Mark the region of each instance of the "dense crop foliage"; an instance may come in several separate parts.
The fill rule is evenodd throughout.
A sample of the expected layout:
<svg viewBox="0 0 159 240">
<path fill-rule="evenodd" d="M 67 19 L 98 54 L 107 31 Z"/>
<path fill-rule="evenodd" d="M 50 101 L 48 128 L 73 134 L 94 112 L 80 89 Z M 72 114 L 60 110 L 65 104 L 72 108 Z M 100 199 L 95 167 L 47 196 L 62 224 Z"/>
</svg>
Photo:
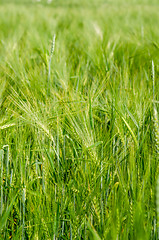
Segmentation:
<svg viewBox="0 0 159 240">
<path fill-rule="evenodd" d="M 158 107 L 159 99 L 158 95 L 159 87 L 158 77 L 159 71 L 159 6 L 155 0 L 129 1 L 120 0 L 108 1 L 56 1 L 49 4 L 45 1 L 38 2 L 34 1 L 2 1 L 0 5 L 0 179 L 0 239 L 120 239 L 124 240 L 146 239 L 159 239 L 159 138 Z"/>
</svg>

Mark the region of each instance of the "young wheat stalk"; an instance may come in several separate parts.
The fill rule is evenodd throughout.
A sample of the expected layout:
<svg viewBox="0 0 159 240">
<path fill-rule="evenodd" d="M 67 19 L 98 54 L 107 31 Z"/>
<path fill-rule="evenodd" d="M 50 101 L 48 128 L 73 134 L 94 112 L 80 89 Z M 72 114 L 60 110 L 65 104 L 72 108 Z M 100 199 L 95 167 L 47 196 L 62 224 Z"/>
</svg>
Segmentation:
<svg viewBox="0 0 159 240">
<path fill-rule="evenodd" d="M 157 159 L 159 156 L 159 127 L 158 114 L 157 110 L 154 104 L 154 124 L 155 138 L 155 143 L 157 155 Z"/>
<path fill-rule="evenodd" d="M 22 199 L 23 213 L 23 221 L 22 225 L 23 223 L 22 228 L 22 240 L 26 239 L 25 238 L 25 229 L 24 231 L 25 223 L 25 207 L 26 193 L 26 189 L 24 186 L 22 193 Z"/>
<path fill-rule="evenodd" d="M 154 126 L 155 142 L 156 149 L 157 153 L 157 157 L 158 157 L 159 151 L 159 129 L 158 114 L 157 109 L 155 105 L 155 72 L 154 63 L 152 59 L 152 72 L 153 88 L 153 114 Z"/>
<path fill-rule="evenodd" d="M 154 63 L 152 60 L 152 72 L 153 88 L 153 114 L 154 130 L 155 144 L 157 156 L 157 161 L 159 157 L 159 127 L 158 114 L 157 109 L 155 105 L 155 74 Z M 156 204 L 157 220 L 157 229 L 159 229 L 159 175 L 157 179 L 156 190 Z"/>
<path fill-rule="evenodd" d="M 47 94 L 49 97 L 50 93 L 50 81 L 51 67 L 51 61 L 55 48 L 55 43 L 56 35 L 54 34 L 53 36 L 51 48 L 50 55 L 49 66 L 48 73 L 47 88 Z"/>
<path fill-rule="evenodd" d="M 158 176 L 156 187 L 156 205 L 157 219 L 157 225 L 159 228 L 159 178 Z"/>
<path fill-rule="evenodd" d="M 6 172 L 5 187 L 7 188 L 8 183 L 8 179 L 9 167 L 9 147 L 10 146 L 7 145 L 3 146 L 4 154 L 4 162 L 6 170 L 5 172 Z M 8 203 L 7 202 L 7 194 L 5 194 L 5 201 L 6 207 Z"/>
<path fill-rule="evenodd" d="M 153 102 L 154 104 L 155 92 L 155 74 L 154 63 L 152 59 L 152 73 L 153 87 Z"/>
<path fill-rule="evenodd" d="M 2 217 L 3 207 L 3 166 L 4 152 L 5 151 L 1 150 L 1 166 L 0 164 L 1 168 L 1 203 L 0 214 Z"/>
</svg>

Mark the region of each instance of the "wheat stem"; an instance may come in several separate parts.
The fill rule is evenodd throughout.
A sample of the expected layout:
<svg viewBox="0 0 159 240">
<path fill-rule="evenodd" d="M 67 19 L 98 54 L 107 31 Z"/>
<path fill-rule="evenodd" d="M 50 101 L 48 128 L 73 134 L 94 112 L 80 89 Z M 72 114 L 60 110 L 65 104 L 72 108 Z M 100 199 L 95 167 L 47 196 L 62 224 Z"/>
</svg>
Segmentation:
<svg viewBox="0 0 159 240">
<path fill-rule="evenodd" d="M 50 93 L 50 82 L 51 68 L 51 62 L 52 58 L 55 48 L 55 43 L 56 35 L 54 34 L 53 36 L 51 48 L 50 54 L 49 65 L 48 72 L 47 87 L 47 94 L 49 97 Z"/>
</svg>

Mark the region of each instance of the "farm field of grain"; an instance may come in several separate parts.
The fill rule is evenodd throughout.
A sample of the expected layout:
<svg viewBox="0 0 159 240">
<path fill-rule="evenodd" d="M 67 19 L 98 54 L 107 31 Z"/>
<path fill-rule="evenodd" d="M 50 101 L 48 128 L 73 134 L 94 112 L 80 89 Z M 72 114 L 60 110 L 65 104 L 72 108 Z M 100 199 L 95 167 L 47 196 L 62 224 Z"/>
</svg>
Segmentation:
<svg viewBox="0 0 159 240">
<path fill-rule="evenodd" d="M 45 240 L 72 240 L 76 239 L 91 240 L 155 240 L 159 239 L 159 98 L 159 4 L 157 0 L 114 0 L 110 1 L 102 0 L 66 0 L 42 1 L 26 0 L 0 0 L 0 7 L 0 239 Z"/>
</svg>

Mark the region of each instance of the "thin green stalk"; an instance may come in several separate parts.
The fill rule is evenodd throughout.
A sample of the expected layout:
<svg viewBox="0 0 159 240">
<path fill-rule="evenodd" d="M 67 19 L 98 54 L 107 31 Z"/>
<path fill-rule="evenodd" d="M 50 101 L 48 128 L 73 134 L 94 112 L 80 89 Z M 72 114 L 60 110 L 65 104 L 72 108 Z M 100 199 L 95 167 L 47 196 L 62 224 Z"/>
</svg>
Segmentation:
<svg viewBox="0 0 159 240">
<path fill-rule="evenodd" d="M 52 58 L 55 48 L 55 44 L 56 34 L 53 35 L 53 36 L 51 48 L 50 55 L 49 63 L 48 72 L 47 87 L 47 95 L 50 96 L 50 82 L 51 68 L 51 62 Z"/>
<path fill-rule="evenodd" d="M 5 187 L 7 190 L 8 182 L 9 168 L 9 147 L 10 146 L 6 145 L 4 147 L 3 145 L 4 155 L 5 171 Z M 7 200 L 7 192 L 5 195 L 5 204 L 7 208 L 7 203 L 8 205 Z"/>
<path fill-rule="evenodd" d="M 0 214 L 2 217 L 3 207 L 3 168 L 4 154 L 4 150 L 2 150 L 4 149 L 0 150 L 0 154 L 1 166 L 1 205 Z"/>
<path fill-rule="evenodd" d="M 153 104 L 155 101 L 155 73 L 154 62 L 152 59 L 152 73 L 153 87 Z"/>
<path fill-rule="evenodd" d="M 22 240 L 25 240 L 25 208 L 26 194 L 26 188 L 24 187 L 22 191 L 22 208 L 23 212 L 22 217 L 23 217 L 22 224 Z"/>
</svg>

